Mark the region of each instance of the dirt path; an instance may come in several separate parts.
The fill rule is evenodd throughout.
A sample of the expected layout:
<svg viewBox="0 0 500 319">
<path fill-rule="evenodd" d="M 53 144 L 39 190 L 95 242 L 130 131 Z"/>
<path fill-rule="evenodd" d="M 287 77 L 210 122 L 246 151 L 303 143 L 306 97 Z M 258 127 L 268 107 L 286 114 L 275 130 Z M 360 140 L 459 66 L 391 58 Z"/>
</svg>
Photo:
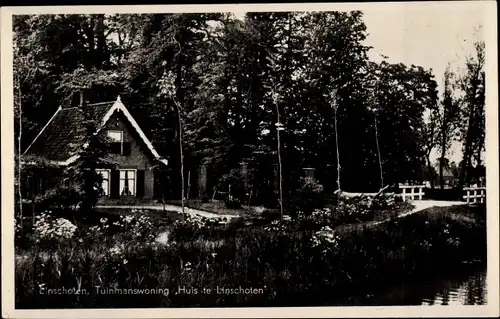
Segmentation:
<svg viewBox="0 0 500 319">
<path fill-rule="evenodd" d="M 415 207 L 409 211 L 400 214 L 396 216 L 391 217 L 378 221 L 369 221 L 360 223 L 346 224 L 340 225 L 334 228 L 334 231 L 338 233 L 348 232 L 362 229 L 366 227 L 369 227 L 382 224 L 398 218 L 402 218 L 409 215 L 414 214 L 420 211 L 433 207 L 443 207 L 459 205 L 466 205 L 465 202 L 444 201 L 424 200 L 417 200 L 410 203 Z"/>
<path fill-rule="evenodd" d="M 460 205 L 467 205 L 467 203 L 458 201 L 446 201 L 424 200 L 417 200 L 410 203 L 414 205 L 414 208 L 411 210 L 401 214 L 394 218 L 389 218 L 384 220 L 371 223 L 371 225 L 375 225 L 387 222 L 393 219 L 397 218 L 401 218 L 418 212 L 432 207 L 444 207 Z"/>
<path fill-rule="evenodd" d="M 381 224 L 397 218 L 401 218 L 418 212 L 433 207 L 443 207 L 459 205 L 465 205 L 468 203 L 457 201 L 446 201 L 424 200 L 417 200 L 410 203 L 415 206 L 412 210 L 402 213 L 395 217 L 389 218 L 379 221 L 373 221 L 349 225 L 342 225 L 342 228 L 371 226 Z M 105 208 L 116 209 L 133 209 L 156 210 L 174 211 L 180 214 L 182 213 L 182 207 L 175 205 L 168 204 L 164 205 L 160 204 L 150 204 L 152 205 L 134 206 L 123 205 L 105 206 L 98 206 L 95 208 L 107 209 Z M 188 214 L 208 218 L 227 218 L 228 221 L 239 216 L 224 214 L 217 214 L 202 210 L 185 207 L 185 212 Z"/>
<path fill-rule="evenodd" d="M 103 209 L 127 209 L 148 210 L 161 210 L 172 211 L 176 212 L 180 214 L 182 213 L 182 207 L 174 205 L 166 204 L 165 205 L 161 204 L 153 204 L 149 205 L 145 205 L 131 206 L 126 205 L 100 206 L 96 206 L 96 208 Z M 216 214 L 209 212 L 201 210 L 185 207 L 185 212 L 190 215 L 196 215 L 201 217 L 210 218 L 227 218 L 227 220 L 238 216 L 230 215 L 224 215 Z"/>
</svg>

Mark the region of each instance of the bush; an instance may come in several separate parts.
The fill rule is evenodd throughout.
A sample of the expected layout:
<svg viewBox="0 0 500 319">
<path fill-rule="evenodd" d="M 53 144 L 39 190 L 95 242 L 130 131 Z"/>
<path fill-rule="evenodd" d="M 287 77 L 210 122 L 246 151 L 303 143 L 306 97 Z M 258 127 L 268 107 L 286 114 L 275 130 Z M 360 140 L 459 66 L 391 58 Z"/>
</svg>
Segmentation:
<svg viewBox="0 0 500 319">
<path fill-rule="evenodd" d="M 210 201 L 209 197 L 205 196 L 203 196 L 201 200 L 201 203 L 209 203 Z"/>
<path fill-rule="evenodd" d="M 382 224 L 340 232 L 330 224 L 336 221 L 336 211 L 332 209 L 318 209 L 308 216 L 300 213 L 295 220 L 274 221 L 261 226 L 243 227 L 240 220 L 230 223 L 220 218 L 206 218 L 188 215 L 187 220 L 177 221 L 161 232 L 148 218 L 139 216 L 121 216 L 114 221 L 103 218 L 88 232 L 75 232 L 72 240 L 57 240 L 53 242 L 35 242 L 16 256 L 16 308 L 101 308 L 160 307 L 311 306 L 331 304 L 353 292 L 359 293 L 406 278 L 446 272 L 461 265 L 463 260 L 486 259 L 486 227 L 484 211 L 474 212 L 482 208 L 446 207 L 428 210 Z M 210 294 L 175 294 L 176 289 L 183 287 L 205 287 L 214 290 L 218 287 L 262 288 L 262 293 L 238 295 Z M 171 294 L 123 294 L 118 298 L 112 294 L 94 294 L 96 285 L 102 288 L 147 289 L 159 287 L 169 289 Z M 91 293 L 79 295 L 61 295 L 39 294 L 40 290 L 48 285 L 52 288 L 79 287 Z"/>
<path fill-rule="evenodd" d="M 73 224 L 68 220 L 63 218 L 59 218 L 55 219 L 50 216 L 50 212 L 46 213 L 42 213 L 41 215 L 36 216 L 34 227 L 34 237 L 36 242 L 45 241 L 57 241 L 69 239 L 73 238 L 77 229 L 77 226 Z"/>
<path fill-rule="evenodd" d="M 230 200 L 228 198 L 225 202 L 226 207 L 230 209 L 237 209 L 241 208 L 241 204 L 239 200 L 238 199 L 234 199 Z"/>
<path fill-rule="evenodd" d="M 38 248 L 20 258 L 16 258 L 16 307 L 25 307 L 109 307 L 210 306 L 315 305 L 322 302 L 321 298 L 326 295 L 332 300 L 360 287 L 371 287 L 409 275 L 420 275 L 436 268 L 449 269 L 450 263 L 476 256 L 477 245 L 485 246 L 484 228 L 470 228 L 472 217 L 458 219 L 443 211 L 412 216 L 377 227 L 355 231 L 340 235 L 325 224 L 333 212 L 325 210 L 309 217 L 301 215 L 298 221 L 273 222 L 263 227 L 234 229 L 228 224 L 220 225 L 219 221 L 194 217 L 174 224 L 170 230 L 162 234 L 164 239 L 156 241 L 139 241 L 120 233 L 110 239 L 102 236 L 95 240 L 98 233 L 88 235 L 82 244 L 77 242 L 64 245 L 58 241 L 50 252 Z M 102 295 L 60 296 L 41 295 L 36 293 L 49 282 L 52 288 L 65 287 L 80 287 L 89 291 L 95 291 L 95 285 L 105 288 L 150 288 L 160 286 L 174 291 L 178 286 L 212 288 L 225 286 L 262 288 L 264 293 L 242 296 L 193 294 L 125 295 L 119 297 Z M 316 220 L 318 229 L 314 231 L 297 231 L 294 225 L 312 218 Z M 128 232 L 134 221 L 130 218 L 123 218 L 121 227 Z"/>
<path fill-rule="evenodd" d="M 291 213 L 295 214 L 299 211 L 309 216 L 314 210 L 319 208 L 324 207 L 326 200 L 324 192 L 323 185 L 316 180 L 301 178 L 300 183 L 300 187 L 297 191 L 296 197 L 295 195 L 290 202 Z"/>
<path fill-rule="evenodd" d="M 279 205 L 279 194 L 271 189 L 267 189 L 265 190 L 258 193 L 260 193 L 258 198 L 256 198 L 256 202 L 265 207 L 266 208 L 272 209 L 276 209 Z"/>
</svg>

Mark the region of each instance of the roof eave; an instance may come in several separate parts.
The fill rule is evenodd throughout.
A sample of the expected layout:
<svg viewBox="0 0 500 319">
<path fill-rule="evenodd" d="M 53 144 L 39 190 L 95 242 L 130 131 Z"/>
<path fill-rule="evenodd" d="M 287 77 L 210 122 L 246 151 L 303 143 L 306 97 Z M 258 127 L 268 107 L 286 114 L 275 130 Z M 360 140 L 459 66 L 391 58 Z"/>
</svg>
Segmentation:
<svg viewBox="0 0 500 319">
<path fill-rule="evenodd" d="M 114 112 L 117 111 L 122 112 L 130 123 L 132 125 L 155 159 L 164 164 L 168 166 L 168 160 L 160 156 L 154 147 L 151 142 L 146 136 L 140 127 L 131 114 L 122 102 L 120 96 L 118 96 L 117 99 L 108 111 L 104 116 L 102 120 L 101 124 L 98 129 L 95 133 L 96 134 L 102 129 L 109 120 Z M 61 166 L 66 166 L 72 163 L 78 159 L 80 155 L 74 155 L 64 161 L 47 161 L 54 165 Z M 61 106 L 55 113 L 52 117 L 42 129 L 40 132 L 23 154 L 24 156 L 30 148 L 43 132 L 46 128 L 52 121 L 61 109 Z M 83 145 L 83 150 L 88 146 L 88 142 Z"/>
</svg>

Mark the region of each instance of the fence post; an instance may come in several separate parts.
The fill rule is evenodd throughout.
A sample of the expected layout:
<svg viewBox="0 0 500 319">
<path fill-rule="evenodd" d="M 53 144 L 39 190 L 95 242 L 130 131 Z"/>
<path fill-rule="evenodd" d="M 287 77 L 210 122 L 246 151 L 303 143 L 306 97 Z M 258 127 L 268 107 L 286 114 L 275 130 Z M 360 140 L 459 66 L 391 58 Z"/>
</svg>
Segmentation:
<svg viewBox="0 0 500 319">
<path fill-rule="evenodd" d="M 404 202 L 405 200 L 405 196 L 406 198 L 405 194 L 406 196 L 406 188 L 402 188 L 402 198 Z"/>
<path fill-rule="evenodd" d="M 473 202 L 474 204 L 477 203 L 477 190 L 475 187 L 474 192 Z"/>
<path fill-rule="evenodd" d="M 411 193 L 410 200 L 412 200 L 413 202 L 414 198 L 414 187 L 411 187 Z"/>
<path fill-rule="evenodd" d="M 418 198 L 420 200 L 422 200 L 423 192 L 423 188 L 421 187 L 419 187 Z"/>
<path fill-rule="evenodd" d="M 467 188 L 466 191 L 467 189 L 467 196 L 466 194 L 467 204 L 469 204 L 470 200 L 470 189 Z"/>
</svg>

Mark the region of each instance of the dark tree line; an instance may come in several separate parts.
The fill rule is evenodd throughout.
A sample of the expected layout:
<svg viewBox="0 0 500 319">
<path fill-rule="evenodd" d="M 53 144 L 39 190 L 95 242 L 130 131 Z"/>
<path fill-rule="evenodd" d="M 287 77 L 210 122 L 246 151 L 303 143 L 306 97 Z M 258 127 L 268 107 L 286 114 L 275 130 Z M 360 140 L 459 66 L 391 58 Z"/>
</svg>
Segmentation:
<svg viewBox="0 0 500 319">
<path fill-rule="evenodd" d="M 160 153 L 169 155 L 171 168 L 164 174 L 170 178 L 174 197 L 180 197 L 181 163 L 185 172 L 194 171 L 203 163 L 210 167 L 209 174 L 219 188 L 241 183 L 240 162 L 248 163 L 247 191 L 262 199 L 272 193 L 278 146 L 276 130 L 280 127 L 280 147 L 284 197 L 294 192 L 305 167 L 315 167 L 317 178 L 327 191 L 336 191 L 339 180 L 344 191 L 373 191 L 387 185 L 405 181 L 420 181 L 432 174 L 430 152 L 438 147 L 441 151 L 440 160 L 444 166 L 450 141 L 459 137 L 464 143 L 461 183 L 466 184 L 472 177 L 472 169 L 481 165 L 480 154 L 484 147 L 484 44 L 478 43 L 476 56 L 468 58 L 465 72 L 452 76 L 449 71 L 442 100 L 438 98 L 437 85 L 431 71 L 418 66 L 369 61 L 367 54 L 370 48 L 363 43 L 368 34 L 361 11 L 346 12 L 309 12 L 249 13 L 241 20 L 228 13 L 113 15 L 46 15 L 16 16 L 14 20 L 15 42 L 16 137 L 22 131 L 19 147 L 24 150 L 59 105 L 72 103 L 77 90 L 85 89 L 92 93 L 86 98 L 92 102 L 112 100 L 119 94 L 152 139 Z M 178 154 L 180 133 L 183 137 L 183 164 Z M 431 121 L 424 120 L 427 112 Z"/>
</svg>

